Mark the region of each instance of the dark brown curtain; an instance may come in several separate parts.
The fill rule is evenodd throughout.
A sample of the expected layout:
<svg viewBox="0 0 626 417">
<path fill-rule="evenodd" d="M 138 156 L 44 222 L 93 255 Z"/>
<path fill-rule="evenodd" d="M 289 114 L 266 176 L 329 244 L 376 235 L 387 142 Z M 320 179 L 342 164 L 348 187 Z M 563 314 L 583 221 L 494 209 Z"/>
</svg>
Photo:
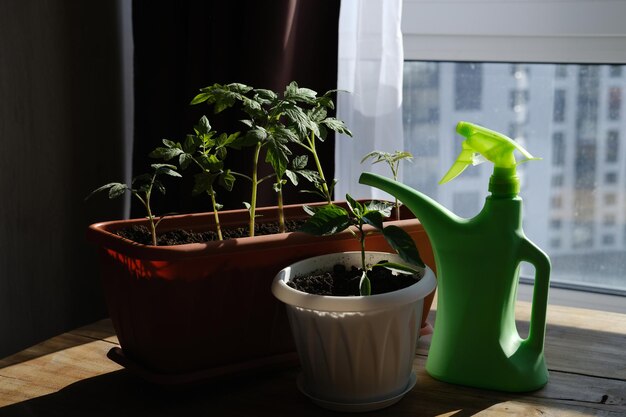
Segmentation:
<svg viewBox="0 0 626 417">
<path fill-rule="evenodd" d="M 226 1 L 134 0 L 133 15 L 135 50 L 135 121 L 134 174 L 142 173 L 152 161 L 146 155 L 164 139 L 182 140 L 201 116 L 206 114 L 217 129 L 223 131 L 235 131 L 242 128 L 238 121 L 212 115 L 212 111 L 207 105 L 189 106 L 190 101 L 200 88 L 215 83 L 241 82 L 258 88 L 267 88 L 281 92 L 289 82 L 295 80 L 299 85 L 314 89 L 320 93 L 336 88 L 339 1 L 297 0 L 232 0 Z M 192 179 L 189 175 L 186 179 L 168 181 L 168 198 L 155 197 L 154 205 L 157 213 L 208 211 L 210 206 L 207 196 L 191 197 Z M 227 208 L 243 208 L 242 202 L 249 200 L 248 185 L 240 181 L 231 194 L 219 189 L 219 200 Z M 326 175 L 333 178 L 334 140 L 331 136 L 320 149 Z M 227 164 L 240 172 L 247 173 L 250 159 L 249 152 L 231 153 Z M 271 184 L 263 183 L 259 199 L 259 205 L 273 205 L 275 196 L 271 189 Z M 285 203 L 311 201 L 310 194 L 297 193 L 286 189 Z M 132 216 L 144 216 L 142 208 L 134 205 Z"/>
</svg>

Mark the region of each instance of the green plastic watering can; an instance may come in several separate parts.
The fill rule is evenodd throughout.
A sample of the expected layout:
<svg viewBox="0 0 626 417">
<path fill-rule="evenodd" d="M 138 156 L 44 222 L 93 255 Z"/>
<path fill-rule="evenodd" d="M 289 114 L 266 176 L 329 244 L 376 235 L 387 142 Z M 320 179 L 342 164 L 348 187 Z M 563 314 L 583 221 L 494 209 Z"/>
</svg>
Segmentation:
<svg viewBox="0 0 626 417">
<path fill-rule="evenodd" d="M 440 183 L 452 180 L 470 165 L 486 160 L 494 163 L 494 171 L 489 183 L 490 192 L 480 213 L 471 219 L 461 218 L 427 196 L 399 182 L 371 173 L 361 174 L 360 182 L 380 189 L 396 197 L 411 210 L 423 225 L 431 241 L 437 269 L 438 281 L 437 317 L 426 366 L 427 372 L 436 379 L 452 383 L 482 388 L 513 392 L 537 390 L 548 382 L 548 373 L 544 356 L 544 343 L 550 269 L 550 260 L 544 252 L 527 239 L 522 229 L 522 199 L 518 196 L 519 188 L 514 151 L 518 151 L 528 160 L 536 159 L 518 144 L 504 135 L 471 123 L 461 122 L 457 126 L 457 132 L 466 138 L 459 157 Z M 535 267 L 535 281 L 528 338 L 520 338 L 515 321 L 515 309 L 520 263 L 526 261 Z"/>
</svg>

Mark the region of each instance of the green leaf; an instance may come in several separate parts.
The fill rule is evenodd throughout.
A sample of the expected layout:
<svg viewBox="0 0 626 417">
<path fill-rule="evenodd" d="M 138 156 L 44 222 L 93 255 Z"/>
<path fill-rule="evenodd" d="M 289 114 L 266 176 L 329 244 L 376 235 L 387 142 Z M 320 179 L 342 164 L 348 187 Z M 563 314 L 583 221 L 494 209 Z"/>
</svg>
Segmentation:
<svg viewBox="0 0 626 417">
<path fill-rule="evenodd" d="M 286 128 L 282 126 L 276 126 L 273 130 L 273 136 L 274 136 L 288 142 L 296 142 L 300 141 L 298 136 L 293 130 Z"/>
<path fill-rule="evenodd" d="M 207 100 L 210 96 L 210 94 L 204 93 L 200 93 L 194 97 L 190 103 L 190 105 L 194 105 L 207 101 Z"/>
<path fill-rule="evenodd" d="M 219 185 L 229 191 L 232 191 L 236 178 L 232 173 L 230 170 L 227 170 L 220 174 L 218 181 Z"/>
<path fill-rule="evenodd" d="M 368 211 L 366 210 L 364 214 L 362 216 L 363 221 L 379 230 L 383 230 L 383 216 L 381 212 L 377 211 Z"/>
<path fill-rule="evenodd" d="M 113 183 L 109 183 L 102 186 L 92 191 L 85 199 L 86 200 L 92 197 L 93 195 L 102 191 L 108 190 L 113 187 L 119 185 L 125 185 L 120 183 L 115 182 Z"/>
<path fill-rule="evenodd" d="M 420 256 L 415 243 L 408 233 L 399 227 L 394 225 L 383 228 L 383 235 L 389 244 L 405 262 L 422 267 L 426 266 L 425 265 Z"/>
<path fill-rule="evenodd" d="M 157 190 L 162 194 L 166 194 L 166 190 L 164 186 L 161 182 L 157 181 L 155 181 L 152 188 Z"/>
<path fill-rule="evenodd" d="M 212 128 L 208 119 L 206 116 L 202 116 L 199 121 L 197 125 L 194 126 L 194 128 L 198 134 L 198 135 L 202 135 L 207 134 L 211 131 Z"/>
<path fill-rule="evenodd" d="M 270 90 L 266 89 L 255 89 L 254 91 L 258 97 L 264 104 L 268 104 L 276 100 L 278 97 L 276 93 Z"/>
<path fill-rule="evenodd" d="M 248 127 L 250 128 L 254 127 L 252 126 L 254 125 L 252 120 L 247 119 L 243 119 L 239 121 Z"/>
<path fill-rule="evenodd" d="M 217 155 L 213 154 L 206 154 L 208 155 L 203 155 L 199 158 L 199 162 L 205 171 L 214 173 L 222 170 L 223 165 L 223 161 L 220 160 Z"/>
<path fill-rule="evenodd" d="M 192 191 L 192 195 L 197 195 L 205 193 L 213 193 L 213 184 L 217 176 L 218 175 L 206 172 L 202 172 L 194 175 L 194 185 Z"/>
<path fill-rule="evenodd" d="M 320 122 L 328 128 L 338 133 L 347 135 L 352 137 L 352 133 L 347 127 L 344 122 L 335 118 L 330 117 Z"/>
<path fill-rule="evenodd" d="M 360 295 L 363 296 L 370 296 L 371 294 L 371 281 L 370 281 L 366 271 L 362 271 L 362 275 L 360 281 Z"/>
<path fill-rule="evenodd" d="M 327 115 L 327 109 L 321 106 L 317 106 L 310 110 L 309 109 L 308 115 L 311 120 L 317 123 L 318 123 L 326 119 Z"/>
<path fill-rule="evenodd" d="M 375 211 L 380 212 L 382 216 L 386 218 L 390 217 L 394 206 L 394 204 L 389 202 L 373 200 L 373 201 L 368 202 L 365 206 L 366 211 Z"/>
<path fill-rule="evenodd" d="M 174 158 L 183 153 L 182 149 L 165 147 L 160 147 L 150 152 L 149 157 L 157 159 L 162 159 L 168 161 Z"/>
<path fill-rule="evenodd" d="M 308 129 L 312 128 L 314 124 L 311 123 L 306 115 L 303 110 L 297 107 L 292 107 L 284 110 L 285 116 L 294 124 L 296 129 L 301 135 L 305 135 Z"/>
<path fill-rule="evenodd" d="M 166 139 L 162 139 L 162 143 L 168 148 L 173 148 L 182 149 L 181 145 L 173 141 Z"/>
<path fill-rule="evenodd" d="M 182 147 L 184 152 L 190 154 L 194 153 L 196 150 L 199 142 L 201 142 L 201 139 L 197 138 L 197 136 L 193 135 L 187 135 L 183 143 L 183 147 Z"/>
<path fill-rule="evenodd" d="M 329 94 L 331 92 L 327 92 L 324 96 L 319 97 L 317 100 L 318 105 L 325 107 L 332 110 L 335 108 L 334 103 L 332 99 Z"/>
<path fill-rule="evenodd" d="M 292 162 L 292 166 L 294 170 L 300 170 L 305 168 L 308 162 L 308 156 L 306 155 L 295 156 Z"/>
<path fill-rule="evenodd" d="M 289 84 L 286 89 L 284 93 L 284 99 L 291 100 L 308 103 L 314 103 L 317 95 L 316 91 L 306 88 L 299 88 L 295 81 Z"/>
<path fill-rule="evenodd" d="M 224 147 L 220 147 L 215 150 L 215 155 L 220 161 L 224 161 L 227 155 L 227 149 Z"/>
<path fill-rule="evenodd" d="M 182 175 L 176 171 L 176 167 L 174 165 L 164 164 L 152 164 L 151 167 L 156 170 L 157 174 L 162 174 L 174 177 L 182 177 Z"/>
<path fill-rule="evenodd" d="M 114 184 L 110 186 L 108 195 L 109 199 L 112 199 L 117 198 L 124 194 L 128 188 L 127 184 L 115 183 Z"/>
<path fill-rule="evenodd" d="M 313 216 L 309 218 L 306 222 L 299 230 L 303 232 L 319 236 L 330 235 L 338 233 L 346 229 L 350 226 L 350 219 L 347 211 L 341 207 L 334 205 L 327 205 L 316 210 Z"/>
<path fill-rule="evenodd" d="M 285 172 L 286 177 L 289 179 L 294 186 L 297 186 L 298 184 L 299 183 L 297 174 L 295 172 L 288 169 Z"/>
<path fill-rule="evenodd" d="M 264 141 L 268 136 L 267 132 L 264 128 L 258 127 L 257 128 L 249 130 L 246 134 L 246 140 L 254 141 L 254 143 L 256 143 Z"/>
<path fill-rule="evenodd" d="M 304 178 L 308 181 L 316 185 L 321 184 L 322 180 L 317 171 L 310 170 L 306 170 L 302 169 L 304 170 L 297 170 L 296 173 Z"/>
<path fill-rule="evenodd" d="M 364 208 L 362 204 L 353 199 L 349 194 L 346 194 L 346 199 L 349 209 L 356 217 L 361 218 L 364 212 Z"/>
<path fill-rule="evenodd" d="M 249 113 L 255 114 L 260 111 L 261 111 L 262 108 L 261 103 L 253 99 L 247 98 L 248 97 L 244 97 L 242 98 L 244 107 L 249 111 Z"/>
<path fill-rule="evenodd" d="M 179 157 L 179 166 L 181 167 L 181 171 L 187 169 L 190 164 L 192 163 L 193 159 L 193 157 L 189 154 L 185 153 L 181 153 Z"/>
<path fill-rule="evenodd" d="M 381 261 L 374 265 L 374 267 L 383 267 L 392 271 L 392 272 L 404 274 L 409 275 L 417 275 L 421 274 L 421 270 L 419 270 L 408 265 L 396 263 L 385 261 Z"/>
<path fill-rule="evenodd" d="M 282 178 L 285 173 L 287 169 L 288 162 L 288 158 L 286 153 L 288 150 L 283 146 L 275 141 L 271 141 L 268 145 L 265 161 L 271 165 L 273 169 L 276 174 L 277 178 Z"/>
<path fill-rule="evenodd" d="M 234 133 L 229 135 L 225 134 L 220 135 L 216 141 L 217 146 L 220 148 L 226 147 L 233 143 L 239 138 L 240 134 L 240 132 L 236 132 Z"/>
</svg>

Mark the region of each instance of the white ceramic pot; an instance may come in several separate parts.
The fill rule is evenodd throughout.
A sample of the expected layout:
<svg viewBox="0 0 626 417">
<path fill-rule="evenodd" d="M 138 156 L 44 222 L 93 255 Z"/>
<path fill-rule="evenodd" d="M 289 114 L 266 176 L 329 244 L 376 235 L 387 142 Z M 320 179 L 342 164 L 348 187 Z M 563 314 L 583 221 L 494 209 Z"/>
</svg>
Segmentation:
<svg viewBox="0 0 626 417">
<path fill-rule="evenodd" d="M 299 389 L 318 404 L 326 408 L 344 411 L 367 411 L 386 407 L 400 400 L 415 385 L 415 375 L 412 370 L 421 319 L 424 297 L 434 290 L 436 282 L 433 272 L 427 268 L 424 277 L 417 283 L 409 287 L 389 293 L 370 296 L 339 297 L 314 295 L 295 290 L 286 284 L 293 277 L 317 271 L 330 271 L 335 264 L 360 266 L 360 252 L 345 252 L 314 257 L 292 264 L 279 272 L 273 282 L 272 291 L 275 296 L 286 304 L 288 316 L 302 366 L 302 372 L 298 381 Z M 367 262 L 372 264 L 384 259 L 394 262 L 402 262 L 396 254 L 369 251 L 366 255 Z"/>
</svg>

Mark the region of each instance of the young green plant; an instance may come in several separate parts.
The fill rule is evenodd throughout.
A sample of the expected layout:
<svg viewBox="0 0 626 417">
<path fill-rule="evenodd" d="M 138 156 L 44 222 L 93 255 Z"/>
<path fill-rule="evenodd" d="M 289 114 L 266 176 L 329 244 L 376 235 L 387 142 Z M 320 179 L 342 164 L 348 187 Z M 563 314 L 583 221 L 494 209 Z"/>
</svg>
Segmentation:
<svg viewBox="0 0 626 417">
<path fill-rule="evenodd" d="M 410 152 L 404 151 L 396 151 L 392 153 L 385 152 L 383 151 L 376 150 L 369 153 L 362 158 L 361 163 L 363 163 L 369 159 L 371 159 L 373 164 L 384 162 L 391 169 L 393 180 L 398 181 L 399 166 L 402 160 L 412 160 L 413 156 Z M 400 203 L 396 197 L 394 206 L 397 220 L 400 220 Z"/>
<path fill-rule="evenodd" d="M 298 87 L 297 82 L 291 82 L 287 87 L 284 94 L 285 101 L 289 103 L 290 107 L 286 113 L 289 117 L 290 121 L 289 127 L 297 133 L 298 137 L 296 144 L 310 153 L 315 163 L 315 171 L 302 168 L 297 172 L 313 184 L 316 190 L 311 192 L 318 194 L 330 204 L 332 200 L 332 192 L 336 183 L 335 179 L 329 184 L 325 176 L 317 151 L 316 145 L 317 141 L 324 142 L 327 137 L 329 130 L 352 137 L 352 134 L 343 121 L 328 116 L 328 111 L 335 108 L 332 96 L 337 90 L 330 90 L 318 97 L 316 92 L 310 89 Z"/>
<path fill-rule="evenodd" d="M 361 270 L 360 291 L 361 295 L 371 295 L 371 284 L 368 274 L 373 267 L 380 266 L 387 268 L 397 273 L 410 274 L 418 273 L 414 266 L 425 267 L 412 238 L 402 229 L 394 225 L 383 227 L 383 220 L 391 215 L 392 205 L 386 202 L 374 201 L 364 204 L 353 199 L 350 195 L 346 195 L 348 209 L 332 204 L 315 209 L 308 207 L 304 208 L 311 216 L 300 230 L 307 233 L 319 236 L 332 235 L 348 229 L 360 242 L 361 258 Z M 366 238 L 369 233 L 365 228 L 366 225 L 372 226 L 376 231 L 381 233 L 389 244 L 407 264 L 394 263 L 385 261 L 372 265 L 367 265 L 365 259 L 365 244 Z"/>
<path fill-rule="evenodd" d="M 242 84 L 213 85 L 205 88 L 193 99 L 191 104 L 206 103 L 214 106 L 214 111 L 218 113 L 239 103 L 248 118 L 240 121 L 248 128 L 240 139 L 231 144 L 232 148 L 254 147 L 251 177 L 243 176 L 251 181 L 251 195 L 250 202 L 246 204 L 250 214 L 250 235 L 254 236 L 254 228 L 258 186 L 267 179 L 274 178 L 273 187 L 277 194 L 277 203 L 279 215 L 279 230 L 285 232 L 285 224 L 283 210 L 283 187 L 289 179 L 294 185 L 298 185 L 297 174 L 313 182 L 322 192 L 323 197 L 330 202 L 332 189 L 327 186 L 315 147 L 315 138 L 325 138 L 327 129 L 334 130 L 350 134 L 343 123 L 333 118 L 326 117 L 326 108 L 334 107 L 329 92 L 318 98 L 317 93 L 311 89 L 298 87 L 297 83 L 293 82 L 286 87 L 282 97 L 270 90 L 253 88 Z M 289 166 L 292 153 L 288 146 L 293 143 L 298 144 L 312 153 L 318 172 L 305 169 L 308 158 L 298 156 L 291 160 L 291 170 Z M 273 174 L 261 178 L 257 177 L 261 150 L 265 150 L 265 160 L 273 169 Z"/>
<path fill-rule="evenodd" d="M 192 193 L 196 195 L 207 193 L 211 199 L 216 232 L 219 240 L 223 240 L 221 225 L 219 218 L 219 211 L 223 206 L 217 202 L 215 186 L 216 182 L 226 190 L 231 191 L 235 181 L 235 174 L 228 169 L 224 169 L 224 161 L 227 155 L 227 148 L 239 138 L 239 132 L 229 135 L 225 133 L 217 134 L 212 129 L 207 117 L 203 115 L 194 129 L 194 134 L 187 135 L 183 143 L 163 139 L 163 146 L 156 149 L 150 153 L 151 157 L 158 158 L 168 161 L 176 158 L 181 170 L 185 170 L 192 164 L 199 168 L 200 172 L 194 176 L 194 185 Z"/>
<path fill-rule="evenodd" d="M 167 164 L 151 164 L 152 172 L 140 175 L 133 179 L 130 186 L 126 184 L 115 182 L 106 184 L 91 192 L 86 198 L 87 199 L 99 192 L 108 191 L 108 197 L 111 199 L 118 198 L 128 191 L 139 200 L 146 210 L 147 218 L 149 222 L 152 245 L 157 247 L 157 241 L 156 230 L 159 224 L 164 217 L 162 216 L 158 221 L 153 214 L 151 207 L 151 199 L 152 193 L 155 188 L 163 194 L 167 191 L 164 186 L 157 178 L 161 175 L 166 175 L 174 177 L 182 177 L 177 171 L 175 166 Z"/>
</svg>

